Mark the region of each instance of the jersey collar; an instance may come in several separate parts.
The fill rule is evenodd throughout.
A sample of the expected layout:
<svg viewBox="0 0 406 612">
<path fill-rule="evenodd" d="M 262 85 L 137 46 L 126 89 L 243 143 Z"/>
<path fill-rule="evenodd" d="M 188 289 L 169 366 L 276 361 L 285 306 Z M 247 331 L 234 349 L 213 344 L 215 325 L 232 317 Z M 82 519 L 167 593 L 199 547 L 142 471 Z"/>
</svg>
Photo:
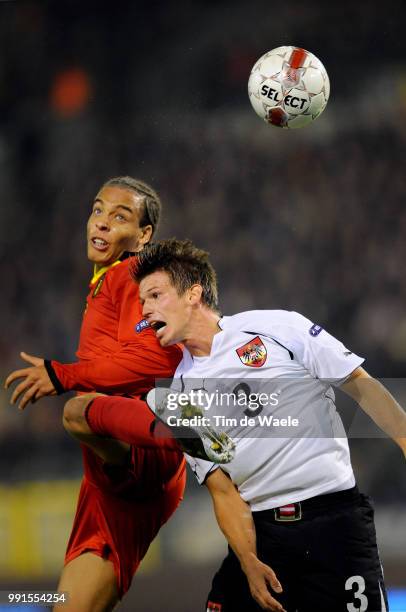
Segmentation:
<svg viewBox="0 0 406 612">
<path fill-rule="evenodd" d="M 125 251 L 120 257 L 120 258 L 113 263 L 107 266 L 105 266 L 101 268 L 96 271 L 96 265 L 94 266 L 93 275 L 92 279 L 90 284 L 92 285 L 96 283 L 108 270 L 119 264 L 124 260 L 136 254 L 134 253 Z"/>
<path fill-rule="evenodd" d="M 218 323 L 218 327 L 222 330 L 224 330 L 225 324 L 226 323 L 225 321 L 226 317 L 224 316 L 223 316 L 219 319 Z"/>
</svg>

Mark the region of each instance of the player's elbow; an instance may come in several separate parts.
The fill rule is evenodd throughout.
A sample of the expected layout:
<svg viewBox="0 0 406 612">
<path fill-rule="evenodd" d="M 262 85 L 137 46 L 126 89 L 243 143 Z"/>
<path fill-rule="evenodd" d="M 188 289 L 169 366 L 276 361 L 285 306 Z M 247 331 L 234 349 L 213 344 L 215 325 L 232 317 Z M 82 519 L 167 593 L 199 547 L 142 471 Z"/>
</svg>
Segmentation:
<svg viewBox="0 0 406 612">
<path fill-rule="evenodd" d="M 89 402 L 88 398 L 80 397 L 81 396 L 70 399 L 65 405 L 63 412 L 63 425 L 66 431 L 72 435 L 81 435 L 89 433 L 89 427 L 86 420 L 85 413 L 86 408 Z"/>
</svg>

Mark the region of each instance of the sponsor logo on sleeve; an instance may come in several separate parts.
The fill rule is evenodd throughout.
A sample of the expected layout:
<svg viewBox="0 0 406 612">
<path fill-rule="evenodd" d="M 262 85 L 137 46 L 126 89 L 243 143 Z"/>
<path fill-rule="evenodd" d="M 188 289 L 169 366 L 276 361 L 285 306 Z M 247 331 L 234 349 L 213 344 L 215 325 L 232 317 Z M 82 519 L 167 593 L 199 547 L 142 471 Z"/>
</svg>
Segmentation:
<svg viewBox="0 0 406 612">
<path fill-rule="evenodd" d="M 252 367 L 259 367 L 263 366 L 266 361 L 267 355 L 267 351 L 265 346 L 259 336 L 257 336 L 242 346 L 236 349 L 236 351 L 242 363 L 247 366 Z"/>
<path fill-rule="evenodd" d="M 150 326 L 149 322 L 145 319 L 142 320 L 136 324 L 135 329 L 136 333 L 140 333 L 141 332 L 145 329 L 150 327 Z"/>
<path fill-rule="evenodd" d="M 309 334 L 313 337 L 314 337 L 318 336 L 323 329 L 320 325 L 314 324 L 309 330 Z"/>
</svg>

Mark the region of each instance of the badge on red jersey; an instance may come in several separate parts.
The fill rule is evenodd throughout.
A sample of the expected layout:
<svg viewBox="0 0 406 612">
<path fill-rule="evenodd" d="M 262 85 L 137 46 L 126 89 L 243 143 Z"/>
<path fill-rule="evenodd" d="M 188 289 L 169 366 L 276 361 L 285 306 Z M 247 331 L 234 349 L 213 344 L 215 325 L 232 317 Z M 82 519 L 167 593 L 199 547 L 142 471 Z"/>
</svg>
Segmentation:
<svg viewBox="0 0 406 612">
<path fill-rule="evenodd" d="M 257 336 L 236 350 L 237 353 L 242 363 L 247 366 L 252 367 L 259 367 L 263 366 L 266 360 L 267 356 L 267 351 L 265 346 L 259 336 Z"/>
<path fill-rule="evenodd" d="M 139 333 L 143 331 L 145 329 L 150 327 L 150 326 L 149 322 L 145 319 L 143 319 L 136 324 L 135 329 L 137 333 Z"/>
</svg>

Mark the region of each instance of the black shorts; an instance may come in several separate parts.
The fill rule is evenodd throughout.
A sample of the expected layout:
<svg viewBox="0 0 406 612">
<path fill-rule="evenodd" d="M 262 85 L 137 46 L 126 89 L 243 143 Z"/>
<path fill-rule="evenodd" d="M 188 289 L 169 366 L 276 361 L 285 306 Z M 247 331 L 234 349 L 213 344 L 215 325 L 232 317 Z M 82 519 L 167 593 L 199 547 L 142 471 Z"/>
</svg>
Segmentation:
<svg viewBox="0 0 406 612">
<path fill-rule="evenodd" d="M 290 612 L 382 612 L 388 610 L 387 599 L 377 547 L 373 516 L 374 512 L 368 497 L 359 493 L 355 487 L 348 490 L 319 496 L 295 505 L 294 511 L 289 517 L 280 511 L 272 509 L 253 513 L 257 536 L 257 551 L 259 559 L 272 567 L 283 587 L 283 594 L 272 594 Z M 259 612 L 261 609 L 251 596 L 246 578 L 234 553 L 230 550 L 221 567 L 214 577 L 207 604 L 207 612 Z"/>
</svg>

